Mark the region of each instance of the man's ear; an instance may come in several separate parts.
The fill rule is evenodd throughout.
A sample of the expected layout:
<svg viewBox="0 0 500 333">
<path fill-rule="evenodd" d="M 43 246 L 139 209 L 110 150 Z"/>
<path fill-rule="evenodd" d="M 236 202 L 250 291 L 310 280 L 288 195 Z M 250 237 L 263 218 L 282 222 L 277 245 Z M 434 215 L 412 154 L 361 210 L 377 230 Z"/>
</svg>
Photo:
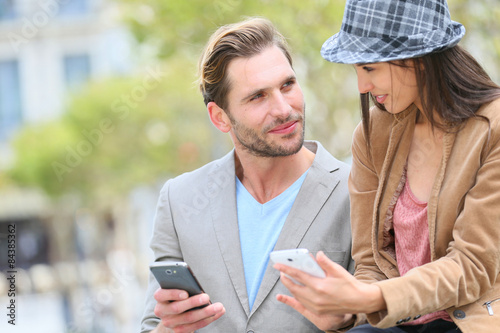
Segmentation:
<svg viewBox="0 0 500 333">
<path fill-rule="evenodd" d="M 216 128 L 225 133 L 229 132 L 231 129 L 231 123 L 229 118 L 223 109 L 218 106 L 215 102 L 210 102 L 207 104 L 207 108 L 211 122 L 213 123 Z"/>
</svg>

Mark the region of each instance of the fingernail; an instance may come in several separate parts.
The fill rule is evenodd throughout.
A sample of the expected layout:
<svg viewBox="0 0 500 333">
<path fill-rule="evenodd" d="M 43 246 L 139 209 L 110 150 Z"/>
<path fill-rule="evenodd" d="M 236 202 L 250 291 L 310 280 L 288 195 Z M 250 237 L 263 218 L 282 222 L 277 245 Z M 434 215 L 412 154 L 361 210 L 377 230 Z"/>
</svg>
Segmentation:
<svg viewBox="0 0 500 333">
<path fill-rule="evenodd" d="M 189 296 L 187 292 L 182 292 L 179 294 L 179 298 L 182 299 L 187 299 Z"/>
<path fill-rule="evenodd" d="M 208 295 L 207 294 L 203 294 L 200 298 L 200 304 L 204 304 L 208 303 L 209 299 Z"/>
</svg>

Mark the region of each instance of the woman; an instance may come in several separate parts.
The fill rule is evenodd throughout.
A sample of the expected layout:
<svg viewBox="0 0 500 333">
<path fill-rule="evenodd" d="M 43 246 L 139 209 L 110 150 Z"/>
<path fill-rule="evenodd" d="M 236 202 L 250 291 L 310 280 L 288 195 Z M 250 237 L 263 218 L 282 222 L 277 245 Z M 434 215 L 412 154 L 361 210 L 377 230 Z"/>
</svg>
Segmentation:
<svg viewBox="0 0 500 333">
<path fill-rule="evenodd" d="M 353 326 L 352 332 L 496 332 L 500 326 L 500 149 L 500 87 L 493 82 L 477 62 L 457 44 L 466 31 L 462 25 L 451 20 L 445 0 L 396 1 L 392 0 L 347 0 L 341 32 L 324 42 L 322 56 L 332 62 L 353 64 L 357 73 L 362 105 L 362 124 L 355 129 L 352 146 L 353 162 L 349 183 L 353 240 L 353 257 L 356 263 L 355 278 L 320 253 L 315 257 L 328 276 L 320 279 L 283 265 L 275 265 L 282 273 L 282 281 L 294 297 L 279 295 L 278 300 L 295 308 L 323 330 L 346 330 Z M 376 106 L 368 110 L 370 96 Z M 285 274 L 302 284 L 294 284 Z"/>
</svg>

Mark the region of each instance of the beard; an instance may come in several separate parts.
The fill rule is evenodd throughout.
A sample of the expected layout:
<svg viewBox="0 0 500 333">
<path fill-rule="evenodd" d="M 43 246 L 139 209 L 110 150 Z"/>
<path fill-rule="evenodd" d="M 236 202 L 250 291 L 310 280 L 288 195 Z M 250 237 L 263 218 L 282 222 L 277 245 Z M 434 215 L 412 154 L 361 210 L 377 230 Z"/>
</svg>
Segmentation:
<svg viewBox="0 0 500 333">
<path fill-rule="evenodd" d="M 261 132 L 255 130 L 244 125 L 237 121 L 228 112 L 228 116 L 232 125 L 234 135 L 243 148 L 248 152 L 255 156 L 262 157 L 280 157 L 293 155 L 300 151 L 304 143 L 305 123 L 305 105 L 302 113 L 290 114 L 286 119 L 278 119 L 263 128 Z M 300 133 L 294 132 L 280 137 L 287 140 L 286 144 L 273 142 L 267 138 L 267 132 L 275 127 L 291 121 L 298 121 L 302 126 Z"/>
</svg>

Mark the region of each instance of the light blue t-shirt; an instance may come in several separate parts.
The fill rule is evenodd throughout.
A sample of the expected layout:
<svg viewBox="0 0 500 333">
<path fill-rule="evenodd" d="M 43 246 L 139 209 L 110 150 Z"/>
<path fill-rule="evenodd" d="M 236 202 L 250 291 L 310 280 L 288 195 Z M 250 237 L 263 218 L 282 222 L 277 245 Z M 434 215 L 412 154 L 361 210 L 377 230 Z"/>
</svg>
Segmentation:
<svg viewBox="0 0 500 333">
<path fill-rule="evenodd" d="M 246 189 L 236 176 L 236 186 L 237 208 L 239 232 L 245 276 L 250 309 L 253 305 L 269 260 L 269 255 L 276 243 L 282 228 L 303 182 L 307 174 L 307 170 L 302 176 L 280 195 L 263 204 L 259 203 Z"/>
</svg>

